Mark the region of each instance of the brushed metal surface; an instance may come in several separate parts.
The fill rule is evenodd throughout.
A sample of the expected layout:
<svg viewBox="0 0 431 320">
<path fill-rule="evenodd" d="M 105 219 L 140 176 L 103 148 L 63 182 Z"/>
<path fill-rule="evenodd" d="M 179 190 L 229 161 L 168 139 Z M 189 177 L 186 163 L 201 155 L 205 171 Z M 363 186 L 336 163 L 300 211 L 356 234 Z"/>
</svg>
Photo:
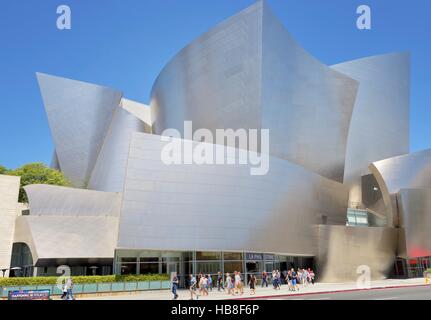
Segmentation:
<svg viewBox="0 0 431 320">
<path fill-rule="evenodd" d="M 348 193 L 347 188 L 341 184 L 308 171 L 302 167 L 276 157 L 270 157 L 270 170 L 267 176 L 250 176 L 250 165 L 165 165 L 161 160 L 161 150 L 168 142 L 162 142 L 159 136 L 135 133 L 132 141 L 122 205 L 120 222 L 118 248 L 123 249 L 134 249 L 180 251 L 228 251 L 271 252 L 290 255 L 312 256 L 316 253 L 318 241 L 311 226 L 325 221 L 329 224 L 345 225 Z M 211 145 L 216 153 L 226 149 L 222 145 Z"/>
<path fill-rule="evenodd" d="M 146 124 L 127 111 L 121 108 L 115 108 L 114 115 L 111 124 L 105 138 L 89 181 L 88 188 L 94 190 L 110 192 L 122 192 L 123 190 L 131 138 L 134 132 L 146 132 Z"/>
<path fill-rule="evenodd" d="M 25 189 L 29 202 L 30 215 L 35 216 L 70 216 L 74 217 L 87 216 L 114 216 L 118 217 L 120 213 L 121 199 L 121 195 L 117 193 L 113 193 L 63 187 L 47 185 L 27 185 Z"/>
<path fill-rule="evenodd" d="M 14 237 L 14 243 L 24 243 L 28 245 L 31 251 L 34 265 L 40 259 L 58 259 L 62 258 L 66 259 L 83 258 L 113 258 L 115 250 L 118 233 L 118 217 L 106 216 L 19 216 L 16 221 L 16 225 Z"/>
<path fill-rule="evenodd" d="M 370 173 L 368 167 L 370 163 L 384 159 L 409 153 L 410 83 L 410 55 L 406 53 L 394 53 L 364 58 L 335 65 L 332 68 L 358 81 L 360 85 L 349 129 L 344 178 L 344 182 L 350 186 L 350 204 L 362 204 L 361 183 L 361 177 Z"/>
<path fill-rule="evenodd" d="M 44 74 L 37 72 L 37 77 L 53 139 L 58 159 L 59 166 L 75 187 L 86 187 L 112 118 L 114 109 L 119 105 L 123 93 L 105 87 Z"/>
<path fill-rule="evenodd" d="M 343 178 L 348 129 L 358 87 L 358 82 L 322 64 L 300 47 L 284 27 L 271 12 L 264 2 L 257 3 L 221 23 L 197 39 L 177 54 L 160 73 L 152 89 L 151 100 L 153 132 L 160 135 L 166 129 L 174 128 L 183 133 L 184 121 L 192 121 L 195 129 L 206 128 L 215 133 L 215 129 L 270 129 L 270 154 L 303 166 L 324 176 L 342 182 Z"/>
<path fill-rule="evenodd" d="M 431 256 L 431 239 L 430 235 L 431 231 L 431 189 L 421 188 L 411 188 L 407 189 L 401 189 L 398 196 L 400 212 L 400 226 L 404 232 L 404 236 L 405 246 L 401 246 L 406 250 L 401 250 L 400 256 L 407 258 L 426 257 Z"/>
<path fill-rule="evenodd" d="M 370 280 L 380 280 L 388 277 L 395 261 L 398 235 L 398 230 L 394 228 L 364 227 L 355 227 L 320 225 L 315 228 L 319 241 L 317 260 L 318 273 L 320 282 L 344 282 L 357 281 L 360 275 L 357 272 L 359 266 L 367 266 L 371 272 L 370 275 Z"/>
<path fill-rule="evenodd" d="M 398 218 L 397 207 L 395 194 L 397 194 L 401 189 L 418 188 L 431 188 L 431 150 L 426 150 L 418 152 L 404 155 L 372 163 L 369 167 L 376 179 L 382 192 L 385 205 L 388 217 L 392 219 L 395 225 L 399 225 Z"/>
</svg>

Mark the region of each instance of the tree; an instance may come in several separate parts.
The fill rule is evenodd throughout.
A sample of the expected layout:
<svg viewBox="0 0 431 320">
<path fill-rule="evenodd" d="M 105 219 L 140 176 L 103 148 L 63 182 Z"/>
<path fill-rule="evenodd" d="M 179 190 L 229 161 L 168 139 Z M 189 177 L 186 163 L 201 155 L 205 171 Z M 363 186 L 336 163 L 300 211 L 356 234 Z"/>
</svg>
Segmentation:
<svg viewBox="0 0 431 320">
<path fill-rule="evenodd" d="M 7 170 L 4 166 L 0 165 L 0 174 L 5 174 Z"/>
<path fill-rule="evenodd" d="M 5 174 L 15 176 L 21 176 L 19 198 L 19 202 L 28 203 L 28 199 L 24 189 L 25 186 L 35 184 L 44 184 L 62 186 L 70 186 L 71 184 L 69 180 L 65 177 L 63 173 L 57 170 L 48 167 L 42 163 L 31 163 L 23 166 L 14 170 L 9 170 L 5 172 Z"/>
</svg>

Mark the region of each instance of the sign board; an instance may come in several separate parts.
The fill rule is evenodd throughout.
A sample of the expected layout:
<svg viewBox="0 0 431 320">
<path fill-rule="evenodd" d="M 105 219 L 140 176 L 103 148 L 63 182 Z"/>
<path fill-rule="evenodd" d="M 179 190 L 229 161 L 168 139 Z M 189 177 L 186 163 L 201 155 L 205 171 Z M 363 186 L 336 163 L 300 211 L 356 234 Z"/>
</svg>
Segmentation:
<svg viewBox="0 0 431 320">
<path fill-rule="evenodd" d="M 263 256 L 262 254 L 254 253 L 247 253 L 246 256 L 246 260 L 251 261 L 259 261 L 263 260 Z"/>
<path fill-rule="evenodd" d="M 50 298 L 50 290 L 23 290 L 21 291 L 9 291 L 8 294 L 8 300 L 49 300 Z"/>
</svg>

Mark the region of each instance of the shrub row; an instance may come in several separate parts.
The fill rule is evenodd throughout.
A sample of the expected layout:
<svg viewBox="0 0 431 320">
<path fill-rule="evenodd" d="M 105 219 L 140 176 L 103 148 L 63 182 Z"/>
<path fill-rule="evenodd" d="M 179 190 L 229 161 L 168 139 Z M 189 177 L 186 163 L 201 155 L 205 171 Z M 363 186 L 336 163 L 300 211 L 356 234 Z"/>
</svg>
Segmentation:
<svg viewBox="0 0 431 320">
<path fill-rule="evenodd" d="M 169 280 L 169 275 L 149 274 L 146 275 L 126 275 L 120 276 L 116 275 L 102 276 L 72 276 L 72 279 L 75 284 L 99 283 L 122 282 L 132 282 L 155 281 L 160 281 Z M 0 278 L 0 287 L 21 286 L 50 285 L 56 284 L 58 277 L 20 277 L 18 278 Z"/>
</svg>

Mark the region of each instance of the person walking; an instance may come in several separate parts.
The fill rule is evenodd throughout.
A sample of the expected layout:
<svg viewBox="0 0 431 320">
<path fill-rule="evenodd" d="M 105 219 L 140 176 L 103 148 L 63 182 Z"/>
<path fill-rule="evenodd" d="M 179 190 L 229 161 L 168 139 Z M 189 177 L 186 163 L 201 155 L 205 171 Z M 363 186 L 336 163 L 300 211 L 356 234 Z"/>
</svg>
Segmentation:
<svg viewBox="0 0 431 320">
<path fill-rule="evenodd" d="M 230 295 L 234 295 L 234 284 L 232 278 L 228 272 L 226 275 L 226 286 L 228 289 L 228 294 Z"/>
<path fill-rule="evenodd" d="M 294 291 L 292 280 L 292 272 L 290 269 L 287 274 L 286 280 L 288 284 L 289 291 Z"/>
<path fill-rule="evenodd" d="M 179 283 L 179 280 L 176 272 L 175 271 L 172 275 L 172 294 L 174 295 L 173 300 L 174 300 L 178 299 L 179 295 L 178 297 L 177 291 Z"/>
<path fill-rule="evenodd" d="M 308 279 L 309 275 L 307 269 L 303 269 L 302 281 L 303 287 L 307 287 L 308 285 Z"/>
<path fill-rule="evenodd" d="M 235 294 L 239 294 L 239 293 L 240 279 L 241 281 L 239 273 L 236 271 L 234 271 L 234 287 L 235 291 L 234 289 Z"/>
<path fill-rule="evenodd" d="M 197 281 L 195 277 L 191 274 L 190 273 L 189 279 L 190 277 L 189 286 L 189 287 L 191 298 L 190 300 L 193 300 L 193 296 L 195 295 L 197 300 L 199 299 L 199 294 L 195 291 L 197 291 Z"/>
<path fill-rule="evenodd" d="M 66 299 L 67 295 L 67 287 L 65 282 L 63 282 L 62 288 L 62 292 L 61 299 L 64 300 Z"/>
<path fill-rule="evenodd" d="M 73 281 L 71 277 L 69 277 L 66 281 L 66 288 L 67 292 L 66 296 L 66 300 L 75 300 L 73 296 Z"/>
<path fill-rule="evenodd" d="M 223 276 L 221 272 L 219 271 L 217 275 L 217 285 L 218 291 L 221 291 L 221 288 L 224 292 L 225 291 L 223 283 Z"/>
<path fill-rule="evenodd" d="M 206 276 L 202 276 L 200 279 L 199 286 L 200 290 L 200 294 L 203 296 L 207 296 L 208 294 L 208 280 Z"/>
<path fill-rule="evenodd" d="M 293 267 L 291 271 L 292 279 L 292 283 L 293 291 L 298 290 L 299 292 L 299 287 L 297 283 L 297 274 Z"/>
<path fill-rule="evenodd" d="M 278 290 L 281 290 L 281 275 L 279 270 L 276 270 L 276 280 L 277 278 L 276 285 Z"/>
<path fill-rule="evenodd" d="M 250 291 L 250 295 L 254 295 L 255 293 L 256 278 L 255 275 L 252 274 L 249 281 Z"/>
<path fill-rule="evenodd" d="M 244 281 L 245 280 L 244 282 L 243 280 L 241 274 L 241 272 L 238 272 L 239 280 L 239 282 L 238 287 L 241 295 L 243 295 L 244 291 L 244 283 L 247 280 L 245 278 Z"/>
<path fill-rule="evenodd" d="M 262 289 L 264 286 L 268 287 L 268 281 L 267 279 L 268 275 L 266 271 L 263 271 L 262 274 Z"/>
<path fill-rule="evenodd" d="M 310 273 L 310 279 L 313 286 L 315 283 L 315 274 L 313 270 L 311 270 Z"/>
<path fill-rule="evenodd" d="M 209 273 L 207 278 L 208 280 L 208 290 L 212 292 L 213 284 L 212 277 Z"/>
</svg>

